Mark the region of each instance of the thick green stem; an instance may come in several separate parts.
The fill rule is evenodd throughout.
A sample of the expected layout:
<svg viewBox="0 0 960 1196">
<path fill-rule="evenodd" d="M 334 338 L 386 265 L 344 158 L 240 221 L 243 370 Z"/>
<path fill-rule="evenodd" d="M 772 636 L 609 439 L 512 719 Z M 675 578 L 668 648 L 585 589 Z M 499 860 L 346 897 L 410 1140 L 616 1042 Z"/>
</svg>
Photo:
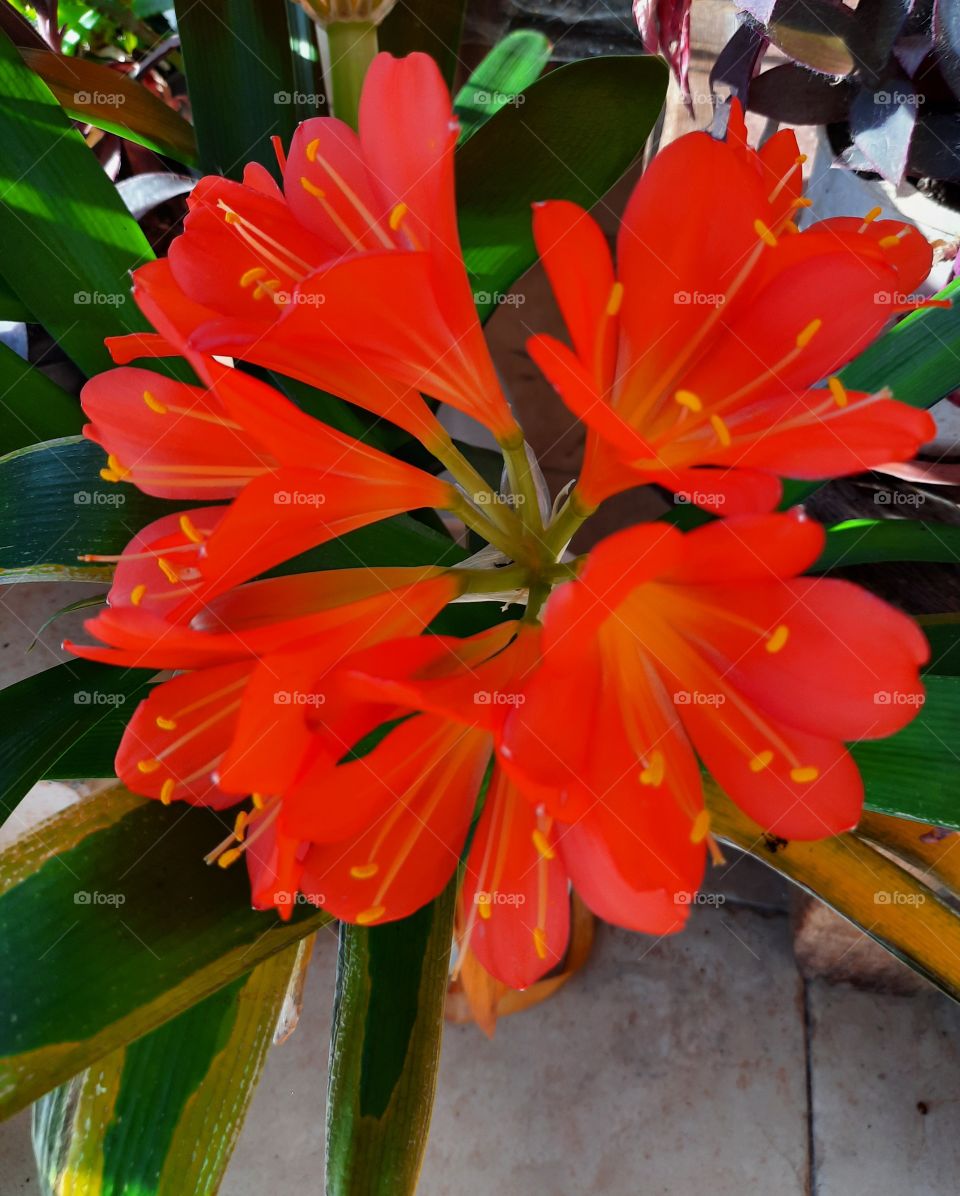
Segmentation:
<svg viewBox="0 0 960 1196">
<path fill-rule="evenodd" d="M 542 532 L 543 528 L 540 513 L 538 495 L 526 448 L 526 442 L 521 438 L 517 444 L 500 444 L 504 456 L 511 488 L 518 498 L 520 518 L 525 525 L 536 533 Z"/>
<path fill-rule="evenodd" d="M 557 560 L 582 523 L 597 509 L 583 504 L 575 488 L 556 517 L 547 530 L 545 541 L 548 551 Z"/>
<path fill-rule="evenodd" d="M 499 568 L 477 569 L 452 569 L 453 574 L 463 581 L 463 594 L 497 594 L 503 591 L 525 589 L 530 585 L 530 572 L 525 566 L 516 564 Z"/>
<path fill-rule="evenodd" d="M 335 115 L 356 130 L 358 123 L 359 100 L 365 75 L 378 50 L 377 29 L 373 22 L 355 21 L 351 22 L 334 22 L 327 26 L 330 58 L 330 85 L 332 93 L 332 107 Z"/>
</svg>

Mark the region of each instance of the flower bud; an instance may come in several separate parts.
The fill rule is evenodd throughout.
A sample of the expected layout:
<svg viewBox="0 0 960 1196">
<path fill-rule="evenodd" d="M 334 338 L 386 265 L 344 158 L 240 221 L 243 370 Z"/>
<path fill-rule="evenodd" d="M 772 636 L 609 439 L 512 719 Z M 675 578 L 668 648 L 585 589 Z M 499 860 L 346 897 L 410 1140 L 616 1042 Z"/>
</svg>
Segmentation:
<svg viewBox="0 0 960 1196">
<path fill-rule="evenodd" d="M 396 0 L 299 0 L 303 8 L 324 27 L 336 23 L 345 23 L 362 22 L 379 25 L 394 7 Z"/>
</svg>

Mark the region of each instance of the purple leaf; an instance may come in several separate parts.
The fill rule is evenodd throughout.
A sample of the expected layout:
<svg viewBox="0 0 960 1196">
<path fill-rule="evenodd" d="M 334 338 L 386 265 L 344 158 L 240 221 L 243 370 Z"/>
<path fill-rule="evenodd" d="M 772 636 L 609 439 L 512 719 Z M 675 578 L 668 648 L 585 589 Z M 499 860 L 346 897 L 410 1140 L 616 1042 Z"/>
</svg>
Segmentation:
<svg viewBox="0 0 960 1196">
<path fill-rule="evenodd" d="M 823 125 L 847 119 L 852 99 L 856 92 L 855 86 L 847 80 L 835 81 L 793 63 L 788 63 L 767 70 L 753 80 L 749 93 L 749 109 L 767 117 L 791 124 Z"/>
</svg>

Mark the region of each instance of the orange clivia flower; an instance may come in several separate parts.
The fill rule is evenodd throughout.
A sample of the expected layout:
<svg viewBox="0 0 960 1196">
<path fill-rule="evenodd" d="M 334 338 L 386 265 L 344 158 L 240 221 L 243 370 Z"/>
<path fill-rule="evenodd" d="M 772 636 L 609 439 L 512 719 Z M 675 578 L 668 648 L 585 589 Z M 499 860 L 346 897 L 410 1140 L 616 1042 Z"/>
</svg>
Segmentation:
<svg viewBox="0 0 960 1196">
<path fill-rule="evenodd" d="M 163 284 L 174 304 L 177 290 L 200 319 L 195 321 L 191 342 L 204 352 L 238 356 L 323 387 L 406 428 L 434 450 L 444 435 L 419 392 L 450 403 L 485 423 L 500 440 L 517 441 L 520 433 L 501 389 L 484 340 L 460 248 L 454 192 L 453 157 L 458 128 L 449 95 L 435 62 L 416 52 L 401 60 L 380 53 L 367 73 L 360 105 L 358 134 L 336 118 L 318 117 L 301 123 L 282 162 L 282 190 L 262 166 L 248 165 L 242 184 L 214 176 L 203 178 L 191 194 L 184 232 L 171 246 Z"/>
<path fill-rule="evenodd" d="M 527 346 L 540 368 L 588 430 L 586 458 L 577 489 L 578 502 L 587 511 L 617 491 L 646 483 L 662 484 L 696 503 L 726 515 L 774 508 L 780 495 L 780 476 L 817 480 L 911 457 L 935 430 L 929 414 L 893 400 L 886 391 L 870 394 L 847 391 L 835 373 L 876 336 L 930 271 L 931 247 L 911 225 L 868 217 L 823 220 L 798 233 L 793 217 L 806 202 L 801 193 L 801 159 L 792 130 L 779 131 L 757 153 L 747 147 L 739 108 L 733 108 L 726 142 L 701 132 L 683 136 L 655 156 L 627 204 L 618 235 L 616 270 L 600 227 L 583 210 L 568 202 L 543 203 L 534 210 L 534 236 L 574 347 L 547 335 L 534 336 Z"/>
</svg>

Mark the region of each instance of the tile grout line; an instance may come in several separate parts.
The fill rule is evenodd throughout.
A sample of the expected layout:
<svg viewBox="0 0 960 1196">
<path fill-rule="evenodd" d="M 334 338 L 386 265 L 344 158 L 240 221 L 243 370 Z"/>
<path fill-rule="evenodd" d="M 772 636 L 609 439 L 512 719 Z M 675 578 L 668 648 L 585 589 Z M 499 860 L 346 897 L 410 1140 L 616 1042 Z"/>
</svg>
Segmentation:
<svg viewBox="0 0 960 1196">
<path fill-rule="evenodd" d="M 802 999 L 806 1088 L 807 1166 L 807 1177 L 806 1190 L 807 1196 L 817 1196 L 815 1135 L 814 1127 L 812 1022 L 810 995 L 810 981 L 802 979 Z"/>
</svg>

